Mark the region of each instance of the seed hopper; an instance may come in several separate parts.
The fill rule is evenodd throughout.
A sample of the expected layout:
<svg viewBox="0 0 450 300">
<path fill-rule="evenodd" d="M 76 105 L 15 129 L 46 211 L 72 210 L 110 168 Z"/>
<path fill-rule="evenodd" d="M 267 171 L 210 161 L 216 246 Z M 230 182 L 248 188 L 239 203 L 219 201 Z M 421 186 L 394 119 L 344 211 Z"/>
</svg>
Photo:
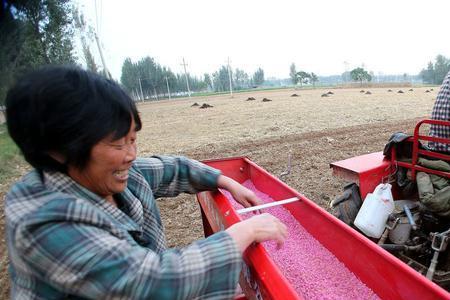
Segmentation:
<svg viewBox="0 0 450 300">
<path fill-rule="evenodd" d="M 237 299 L 350 299 L 450 299 L 450 293 L 423 275 L 410 265 L 419 262 L 398 257 L 376 243 L 379 241 L 367 237 L 351 226 L 343 222 L 256 164 L 246 157 L 235 157 L 216 160 L 205 161 L 206 164 L 218 169 L 224 174 L 241 183 L 249 183 L 260 193 L 273 201 L 297 198 L 300 199 L 281 206 L 297 225 L 290 233 L 292 238 L 299 231 L 303 231 L 312 238 L 306 241 L 304 232 L 299 243 L 317 244 L 317 250 L 303 247 L 292 248 L 288 257 L 281 260 L 296 258 L 294 263 L 282 267 L 276 251 L 268 245 L 256 244 L 249 247 L 244 254 L 244 263 L 239 282 L 243 292 Z M 331 164 L 334 174 L 358 184 L 362 199 L 380 183 L 391 178 L 395 169 L 401 167 L 393 155 L 388 161 L 381 152 L 357 157 Z M 224 229 L 245 218 L 244 214 L 238 214 L 236 207 L 224 191 L 198 193 L 197 198 L 201 207 L 205 237 Z M 429 171 L 417 165 L 417 157 L 426 154 L 418 146 L 418 139 L 424 139 L 418 132 L 411 139 L 415 148 L 412 161 L 401 166 L 411 170 Z M 323 260 L 320 253 L 328 253 L 339 263 L 335 269 L 328 269 L 322 265 L 314 270 L 314 264 L 320 265 Z M 348 284 L 345 272 L 351 273 L 355 281 L 370 292 L 354 296 L 353 284 Z M 447 241 L 444 234 L 437 233 L 432 245 L 437 249 L 444 247 L 442 240 Z M 393 182 L 394 195 L 398 197 L 399 193 L 398 189 Z M 319 281 L 326 281 L 322 286 L 318 289 Z M 327 256 L 327 264 L 334 264 Z M 333 292 L 342 293 L 334 297 Z M 311 264 L 305 268 L 305 262 Z M 327 278 L 331 278 L 327 287 Z M 416 225 L 421 227 L 419 220 Z M 411 246 L 394 244 L 396 246 Z M 306 271 L 298 273 L 299 269 Z"/>
</svg>

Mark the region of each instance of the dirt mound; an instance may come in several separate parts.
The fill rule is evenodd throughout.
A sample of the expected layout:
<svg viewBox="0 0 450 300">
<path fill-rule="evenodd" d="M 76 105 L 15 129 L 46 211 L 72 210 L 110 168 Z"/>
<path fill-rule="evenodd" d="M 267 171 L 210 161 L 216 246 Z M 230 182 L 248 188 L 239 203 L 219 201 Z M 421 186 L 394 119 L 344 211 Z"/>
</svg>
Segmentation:
<svg viewBox="0 0 450 300">
<path fill-rule="evenodd" d="M 245 100 L 247 101 L 256 100 L 254 97 L 249 97 Z"/>
<path fill-rule="evenodd" d="M 405 93 L 401 90 L 400 90 L 396 93 Z"/>
<path fill-rule="evenodd" d="M 334 93 L 330 91 L 326 94 L 331 95 L 335 94 Z"/>
<path fill-rule="evenodd" d="M 365 90 L 360 90 L 360 93 L 365 93 Z"/>
<path fill-rule="evenodd" d="M 267 98 L 263 98 L 262 101 L 263 102 L 268 102 L 273 100 Z"/>
<path fill-rule="evenodd" d="M 426 90 L 425 93 L 430 93 L 430 90 Z"/>
<path fill-rule="evenodd" d="M 291 97 L 298 97 L 299 95 L 294 93 L 294 94 L 291 95 Z"/>
<path fill-rule="evenodd" d="M 199 106 L 199 105 L 196 101 L 195 103 L 190 106 L 193 107 Z"/>
<path fill-rule="evenodd" d="M 213 106 L 206 103 L 203 103 L 201 107 L 200 105 L 200 109 L 210 108 L 213 107 Z"/>
<path fill-rule="evenodd" d="M 393 92 L 393 90 L 389 89 L 388 88 L 388 92 Z"/>
<path fill-rule="evenodd" d="M 369 91 L 366 91 L 365 94 L 373 94 Z"/>
</svg>

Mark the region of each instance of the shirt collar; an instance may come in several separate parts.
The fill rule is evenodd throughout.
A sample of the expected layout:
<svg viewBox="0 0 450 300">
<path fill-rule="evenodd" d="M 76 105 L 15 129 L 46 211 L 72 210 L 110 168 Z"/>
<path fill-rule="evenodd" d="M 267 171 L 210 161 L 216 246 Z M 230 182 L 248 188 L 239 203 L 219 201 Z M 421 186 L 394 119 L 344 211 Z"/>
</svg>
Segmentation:
<svg viewBox="0 0 450 300">
<path fill-rule="evenodd" d="M 43 171 L 43 178 L 46 188 L 56 191 L 63 192 L 70 194 L 78 198 L 89 202 L 114 218 L 130 231 L 142 231 L 143 216 L 142 205 L 138 199 L 126 188 L 120 195 L 128 209 L 130 215 L 128 215 L 118 208 L 101 197 L 79 184 L 66 174 L 60 172 L 50 171 Z"/>
</svg>

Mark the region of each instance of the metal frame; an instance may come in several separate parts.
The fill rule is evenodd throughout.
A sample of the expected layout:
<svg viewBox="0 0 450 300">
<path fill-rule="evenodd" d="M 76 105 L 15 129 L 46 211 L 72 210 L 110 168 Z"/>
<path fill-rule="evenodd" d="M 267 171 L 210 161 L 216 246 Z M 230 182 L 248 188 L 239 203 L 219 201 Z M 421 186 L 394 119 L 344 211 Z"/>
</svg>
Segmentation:
<svg viewBox="0 0 450 300">
<path fill-rule="evenodd" d="M 419 149 L 419 141 L 431 141 L 446 144 L 450 144 L 450 138 L 442 138 L 434 137 L 427 135 L 420 134 L 420 128 L 423 124 L 438 125 L 446 126 L 450 127 L 450 121 L 433 120 L 429 119 L 426 119 L 421 121 L 416 124 L 413 137 L 408 138 L 407 141 L 413 142 L 413 146 L 412 161 L 411 163 L 406 162 L 398 161 L 396 156 L 395 147 L 392 148 L 391 157 L 391 165 L 394 165 L 411 169 L 411 173 L 412 181 L 415 181 L 417 172 L 425 172 L 430 174 L 434 174 L 440 176 L 450 178 L 450 172 L 446 172 L 432 169 L 421 166 L 417 164 L 420 155 L 435 158 L 449 162 L 450 162 L 450 155 L 442 153 L 424 149 Z"/>
</svg>

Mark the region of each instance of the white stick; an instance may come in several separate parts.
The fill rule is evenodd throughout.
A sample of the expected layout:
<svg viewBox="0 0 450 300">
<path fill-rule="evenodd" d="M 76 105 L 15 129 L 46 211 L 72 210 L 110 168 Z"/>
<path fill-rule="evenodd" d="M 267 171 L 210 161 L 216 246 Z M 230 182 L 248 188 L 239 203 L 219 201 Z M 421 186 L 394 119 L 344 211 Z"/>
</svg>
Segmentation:
<svg viewBox="0 0 450 300">
<path fill-rule="evenodd" d="M 276 201 L 272 202 L 256 206 L 254 206 L 237 210 L 237 214 L 241 214 L 267 208 L 271 207 L 285 204 L 297 201 L 301 200 L 300 199 L 296 197 L 295 197 L 287 199 L 278 201 Z"/>
</svg>

